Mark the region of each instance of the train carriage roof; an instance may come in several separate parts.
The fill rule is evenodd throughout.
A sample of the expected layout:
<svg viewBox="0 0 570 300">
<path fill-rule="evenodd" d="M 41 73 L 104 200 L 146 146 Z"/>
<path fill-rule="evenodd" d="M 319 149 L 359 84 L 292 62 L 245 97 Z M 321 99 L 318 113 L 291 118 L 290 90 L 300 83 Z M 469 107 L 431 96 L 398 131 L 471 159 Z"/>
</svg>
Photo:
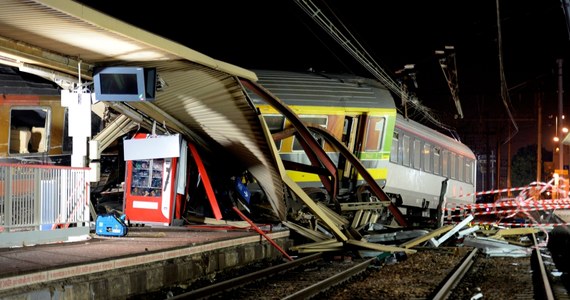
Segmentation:
<svg viewBox="0 0 570 300">
<path fill-rule="evenodd" d="M 437 145 L 441 147 L 452 151 L 470 159 L 476 159 L 475 155 L 471 149 L 466 145 L 442 133 L 428 127 L 413 120 L 404 118 L 401 114 L 397 115 L 396 127 L 405 131 L 412 135 L 418 136 L 425 141 L 433 145 Z"/>
<path fill-rule="evenodd" d="M 17 67 L 22 71 L 32 73 L 57 82 L 63 87 L 70 86 L 80 78 L 84 82 L 92 81 L 92 71 L 95 66 L 114 65 L 134 65 L 146 67 L 156 67 L 161 81 L 161 90 L 157 92 L 157 99 L 151 102 L 107 103 L 112 107 L 130 118 L 132 122 L 140 122 L 140 115 L 153 120 L 158 124 L 165 124 L 171 132 L 178 132 L 190 138 L 202 149 L 213 156 L 221 150 L 228 154 L 219 157 L 232 157 L 250 171 L 265 191 L 276 213 L 281 219 L 285 219 L 286 209 L 283 197 L 283 182 L 257 113 L 248 101 L 239 82 L 240 78 L 256 82 L 257 78 L 254 72 L 217 60 L 179 44 L 135 27 L 71 0 L 1 0 L 0 5 L 0 64 Z M 140 125 L 152 130 L 153 122 L 144 122 Z M 71 81 L 71 85 L 62 84 Z"/>
<path fill-rule="evenodd" d="M 395 104 L 392 96 L 388 90 L 379 82 L 371 79 L 352 75 L 309 72 L 296 72 L 273 70 L 252 70 L 257 74 L 259 83 L 288 105 L 346 107 L 373 108 L 390 108 L 395 109 Z M 257 98 L 253 97 L 255 103 L 261 100 Z"/>
<path fill-rule="evenodd" d="M 17 68 L 0 65 L 0 94 L 27 95 L 46 95 L 59 96 L 60 92 L 59 87 L 53 82 L 37 76 L 17 71 Z"/>
</svg>

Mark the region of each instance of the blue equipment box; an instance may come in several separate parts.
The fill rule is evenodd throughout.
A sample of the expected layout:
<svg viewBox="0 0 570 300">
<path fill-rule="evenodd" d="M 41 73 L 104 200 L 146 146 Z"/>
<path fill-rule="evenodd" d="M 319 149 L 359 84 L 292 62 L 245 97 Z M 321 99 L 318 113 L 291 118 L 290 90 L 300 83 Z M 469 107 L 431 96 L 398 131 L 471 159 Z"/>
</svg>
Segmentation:
<svg viewBox="0 0 570 300">
<path fill-rule="evenodd" d="M 120 218 L 113 214 L 107 214 L 103 215 L 99 215 L 96 220 L 96 234 L 103 236 L 114 236 L 121 237 L 127 235 L 128 231 L 128 227 L 124 221 L 124 215 Z"/>
</svg>

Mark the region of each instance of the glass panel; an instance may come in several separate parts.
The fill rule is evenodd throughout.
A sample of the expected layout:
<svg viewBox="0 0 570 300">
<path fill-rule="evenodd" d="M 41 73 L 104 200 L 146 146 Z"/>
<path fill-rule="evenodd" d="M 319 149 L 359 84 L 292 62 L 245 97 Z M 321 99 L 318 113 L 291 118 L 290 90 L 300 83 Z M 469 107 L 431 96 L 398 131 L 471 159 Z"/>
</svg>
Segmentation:
<svg viewBox="0 0 570 300">
<path fill-rule="evenodd" d="M 13 154 L 24 153 L 45 153 L 48 149 L 48 143 L 47 135 L 49 132 L 48 123 L 47 123 L 50 110 L 45 108 L 33 107 L 35 108 L 13 108 L 10 112 L 10 130 L 9 153 Z"/>
<path fill-rule="evenodd" d="M 383 134 L 385 119 L 384 117 L 373 116 L 368 119 L 367 130 L 365 134 L 366 138 L 365 146 L 364 151 L 379 151 L 381 148 L 381 143 Z"/>
<path fill-rule="evenodd" d="M 413 155 L 413 167 L 417 169 L 420 169 L 421 165 L 421 142 L 422 141 L 414 139 Z"/>
<path fill-rule="evenodd" d="M 448 151 L 444 150 L 443 149 L 442 155 L 443 153 L 442 164 L 442 176 L 447 177 L 449 176 L 449 158 Z"/>
<path fill-rule="evenodd" d="M 272 134 L 275 133 L 283 131 L 285 122 L 285 117 L 281 115 L 264 115 L 264 119 L 269 129 Z M 275 141 L 276 149 L 281 150 L 282 139 L 277 141 Z"/>
<path fill-rule="evenodd" d="M 404 135 L 403 139 L 402 154 L 402 159 L 403 165 L 408 166 L 410 166 L 410 137 L 405 135 Z"/>
<path fill-rule="evenodd" d="M 64 122 L 63 143 L 62 142 L 63 148 L 63 152 L 66 153 L 71 153 L 72 151 L 72 137 L 69 136 L 69 109 L 65 107 Z"/>
<path fill-rule="evenodd" d="M 312 116 L 300 116 L 301 121 L 305 123 L 315 124 L 320 126 L 327 129 L 328 117 Z M 297 137 L 295 135 L 293 142 L 293 150 L 296 151 L 300 151 L 304 149 L 298 141 Z M 324 139 L 318 135 L 313 133 L 313 137 L 317 140 L 318 144 L 322 147 L 324 147 Z"/>
<path fill-rule="evenodd" d="M 438 148 L 433 148 L 433 166 L 434 174 L 439 175 L 440 173 L 440 149 Z"/>
<path fill-rule="evenodd" d="M 422 152 L 423 160 L 423 168 L 425 172 L 431 172 L 431 166 L 430 161 L 431 163 L 431 157 L 430 153 L 431 147 L 429 144 L 425 144 L 424 143 Z"/>
<path fill-rule="evenodd" d="M 464 180 L 463 176 L 464 168 L 463 158 L 462 156 L 458 156 L 457 159 L 457 167 L 458 165 L 457 174 L 457 179 L 461 181 L 462 181 Z"/>
<path fill-rule="evenodd" d="M 472 165 L 472 161 L 469 159 L 465 159 L 465 181 L 468 183 L 472 183 L 472 171 L 471 167 Z"/>
<path fill-rule="evenodd" d="M 137 196 L 151 196 L 149 197 L 161 196 L 164 159 L 155 159 L 151 160 L 138 160 L 132 161 L 131 188 L 130 194 Z"/>
<path fill-rule="evenodd" d="M 455 153 L 450 153 L 450 159 L 449 163 L 450 169 L 450 175 L 452 179 L 456 179 L 456 157 Z"/>
<path fill-rule="evenodd" d="M 399 140 L 399 134 L 398 132 L 394 132 L 392 139 L 391 151 L 390 156 L 390 160 L 391 162 L 398 163 L 398 158 Z"/>
</svg>

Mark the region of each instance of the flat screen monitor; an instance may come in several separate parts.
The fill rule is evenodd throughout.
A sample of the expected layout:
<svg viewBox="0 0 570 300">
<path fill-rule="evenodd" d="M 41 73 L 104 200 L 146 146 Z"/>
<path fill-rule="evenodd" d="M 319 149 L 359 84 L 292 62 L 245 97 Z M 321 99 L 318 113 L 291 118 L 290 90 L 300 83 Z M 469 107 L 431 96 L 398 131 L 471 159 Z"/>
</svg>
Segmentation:
<svg viewBox="0 0 570 300">
<path fill-rule="evenodd" d="M 101 101 L 150 101 L 155 99 L 157 75 L 156 68 L 128 67 L 102 67 L 95 69 L 93 78 L 96 100 Z"/>
</svg>

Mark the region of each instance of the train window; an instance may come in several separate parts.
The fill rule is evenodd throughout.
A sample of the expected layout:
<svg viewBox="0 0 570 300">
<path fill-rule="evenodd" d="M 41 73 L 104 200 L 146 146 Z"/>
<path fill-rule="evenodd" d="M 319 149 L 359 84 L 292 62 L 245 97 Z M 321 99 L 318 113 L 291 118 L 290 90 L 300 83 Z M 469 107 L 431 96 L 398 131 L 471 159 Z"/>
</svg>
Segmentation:
<svg viewBox="0 0 570 300">
<path fill-rule="evenodd" d="M 398 163 L 398 159 L 399 139 L 399 132 L 394 132 L 393 134 L 392 141 L 390 157 L 390 161 L 396 163 Z"/>
<path fill-rule="evenodd" d="M 264 119 L 269 129 L 272 134 L 283 131 L 284 130 L 285 122 L 285 117 L 281 115 L 264 115 Z M 275 141 L 276 149 L 281 150 L 282 139 L 277 141 Z"/>
<path fill-rule="evenodd" d="M 34 107 L 32 108 L 26 107 L 20 108 L 12 108 L 10 112 L 10 131 L 9 152 L 10 154 L 33 153 L 45 153 L 48 149 L 48 140 L 49 128 L 48 123 L 50 111 L 48 108 Z"/>
<path fill-rule="evenodd" d="M 472 160 L 466 158 L 465 161 L 465 181 L 468 183 L 472 183 Z"/>
<path fill-rule="evenodd" d="M 307 124 L 318 125 L 324 128 L 327 128 L 328 119 L 325 115 L 325 117 L 317 116 L 300 116 L 300 118 L 302 122 Z M 293 146 L 293 150 L 296 151 L 301 151 L 304 149 L 303 148 L 296 137 L 294 137 Z M 313 133 L 313 136 L 317 141 L 320 146 L 324 148 L 324 139 L 319 135 Z"/>
<path fill-rule="evenodd" d="M 410 137 L 406 135 L 403 136 L 402 151 L 402 161 L 403 165 L 408 166 L 410 166 Z"/>
<path fill-rule="evenodd" d="M 449 176 L 449 156 L 448 154 L 449 152 L 445 150 L 443 150 L 442 155 L 442 176 L 447 177 Z"/>
<path fill-rule="evenodd" d="M 420 169 L 421 167 L 421 141 L 417 139 L 414 139 L 413 148 L 413 167 L 417 169 Z"/>
<path fill-rule="evenodd" d="M 69 117 L 68 112 L 69 112 L 68 108 L 65 108 L 64 119 L 64 129 L 63 138 L 62 149 L 64 153 L 71 153 L 72 151 L 72 143 L 73 139 L 69 135 Z"/>
<path fill-rule="evenodd" d="M 422 154 L 423 160 L 423 170 L 426 172 L 431 172 L 431 164 L 430 166 L 431 160 L 430 161 L 431 156 L 430 153 L 431 147 L 429 144 L 425 143 L 423 146 Z"/>
<path fill-rule="evenodd" d="M 433 168 L 434 174 L 439 175 L 440 173 L 440 148 L 434 147 L 433 150 Z"/>
<path fill-rule="evenodd" d="M 457 173 L 457 178 L 459 181 L 463 181 L 464 179 L 464 168 L 463 157 L 461 156 L 457 156 L 457 168 L 458 166 Z"/>
<path fill-rule="evenodd" d="M 450 176 L 452 179 L 456 179 L 456 154 L 454 153 L 450 153 L 449 155 L 450 159 L 449 162 L 450 172 Z"/>
<path fill-rule="evenodd" d="M 366 138 L 365 144 L 364 151 L 379 151 L 382 145 L 381 144 L 384 130 L 385 118 L 376 116 L 371 116 L 368 120 L 367 125 L 367 129 L 365 134 Z"/>
</svg>

